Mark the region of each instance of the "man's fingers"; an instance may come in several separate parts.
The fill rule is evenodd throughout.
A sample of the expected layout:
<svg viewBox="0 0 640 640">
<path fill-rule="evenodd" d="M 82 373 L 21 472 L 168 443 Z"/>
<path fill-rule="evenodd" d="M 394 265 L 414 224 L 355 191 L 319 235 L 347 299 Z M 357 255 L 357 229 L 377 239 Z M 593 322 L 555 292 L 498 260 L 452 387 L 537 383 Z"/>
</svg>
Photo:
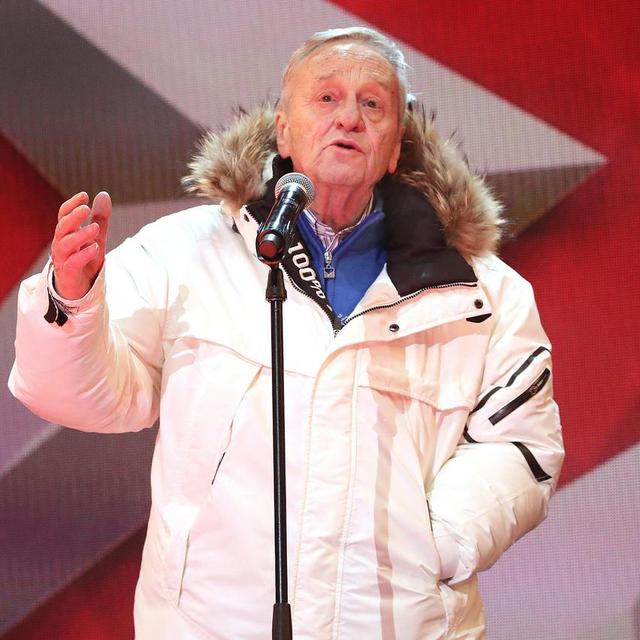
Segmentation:
<svg viewBox="0 0 640 640">
<path fill-rule="evenodd" d="M 98 222 L 107 221 L 109 220 L 111 213 L 112 205 L 110 197 L 108 193 L 103 191 L 96 195 L 93 201 L 91 211 L 92 209 L 92 219 Z"/>
<path fill-rule="evenodd" d="M 94 242 L 76 252 L 70 255 L 63 264 L 62 269 L 65 273 L 76 273 L 80 274 L 86 265 L 90 262 L 95 259 L 99 251 L 98 243 Z"/>
<path fill-rule="evenodd" d="M 102 249 L 104 250 L 106 243 L 107 232 L 112 210 L 111 198 L 107 192 L 103 191 L 95 196 L 92 206 L 92 221 L 99 223 L 100 227 L 100 231 L 97 237 L 97 241 Z"/>
<path fill-rule="evenodd" d="M 69 234 L 73 234 L 80 229 L 82 224 L 91 216 L 91 220 L 99 225 L 98 234 L 88 239 L 97 241 L 104 250 L 112 206 L 109 194 L 103 191 L 95 196 L 91 209 L 88 205 L 88 195 L 84 192 L 77 194 L 62 205 L 60 212 L 61 216 L 57 224 L 52 245 L 52 254 L 57 251 L 61 243 L 65 248 L 68 242 L 62 242 Z M 65 259 L 71 252 L 65 249 Z M 74 241 L 75 250 L 79 245 Z"/>
<path fill-rule="evenodd" d="M 68 234 L 73 232 L 80 228 L 82 223 L 89 218 L 91 211 L 89 207 L 86 205 L 81 205 L 69 212 L 58 221 L 54 235 L 54 241 L 58 241 Z"/>
<path fill-rule="evenodd" d="M 60 206 L 58 217 L 58 221 L 51 247 L 51 257 L 56 278 L 56 289 L 62 295 L 71 299 L 82 297 L 89 289 L 98 269 L 104 258 L 107 229 L 111 213 L 111 201 L 108 193 L 102 192 L 96 195 L 90 209 L 88 193 L 82 192 L 75 195 Z M 82 226 L 86 220 L 90 220 L 89 224 Z"/>
<path fill-rule="evenodd" d="M 100 225 L 96 223 L 92 223 L 73 232 L 69 233 L 60 239 L 52 249 L 52 259 L 55 266 L 63 264 L 73 254 L 89 243 L 94 242 L 100 233 Z"/>
<path fill-rule="evenodd" d="M 81 224 L 90 217 L 90 208 L 86 205 L 81 205 L 68 213 L 58 221 L 51 246 L 51 254 L 55 264 L 59 264 L 60 260 L 58 256 L 60 249 L 60 245 L 67 236 L 76 232 L 81 228 Z"/>
<path fill-rule="evenodd" d="M 84 191 L 76 194 L 62 204 L 59 209 L 58 216 L 58 220 L 60 220 L 71 212 L 77 207 L 84 204 L 88 204 L 89 200 L 88 194 Z"/>
</svg>

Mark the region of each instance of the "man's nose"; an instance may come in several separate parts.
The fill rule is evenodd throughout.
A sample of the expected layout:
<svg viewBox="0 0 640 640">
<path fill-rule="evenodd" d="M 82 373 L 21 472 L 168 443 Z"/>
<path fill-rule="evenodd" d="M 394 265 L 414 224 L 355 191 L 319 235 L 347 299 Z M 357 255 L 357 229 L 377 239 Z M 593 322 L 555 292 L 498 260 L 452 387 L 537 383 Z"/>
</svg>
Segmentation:
<svg viewBox="0 0 640 640">
<path fill-rule="evenodd" d="M 335 123 L 337 128 L 341 128 L 347 131 L 361 131 L 364 127 L 364 123 L 359 103 L 356 98 L 347 98 L 342 101 L 336 115 Z"/>
</svg>

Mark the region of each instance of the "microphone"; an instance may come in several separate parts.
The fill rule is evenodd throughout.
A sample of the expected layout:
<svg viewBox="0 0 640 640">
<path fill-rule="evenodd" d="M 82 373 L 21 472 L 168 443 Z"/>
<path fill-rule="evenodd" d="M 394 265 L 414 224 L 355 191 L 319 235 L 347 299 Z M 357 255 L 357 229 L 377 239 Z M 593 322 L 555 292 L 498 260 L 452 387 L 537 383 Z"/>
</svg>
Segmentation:
<svg viewBox="0 0 640 640">
<path fill-rule="evenodd" d="M 314 187 L 310 179 L 302 173 L 292 172 L 282 176 L 276 184 L 275 189 L 276 200 L 266 220 L 260 227 L 256 240 L 256 250 L 258 258 L 263 262 L 270 265 L 274 265 L 282 260 L 286 251 L 290 233 L 299 215 L 306 206 L 313 201 L 315 194 Z"/>
</svg>

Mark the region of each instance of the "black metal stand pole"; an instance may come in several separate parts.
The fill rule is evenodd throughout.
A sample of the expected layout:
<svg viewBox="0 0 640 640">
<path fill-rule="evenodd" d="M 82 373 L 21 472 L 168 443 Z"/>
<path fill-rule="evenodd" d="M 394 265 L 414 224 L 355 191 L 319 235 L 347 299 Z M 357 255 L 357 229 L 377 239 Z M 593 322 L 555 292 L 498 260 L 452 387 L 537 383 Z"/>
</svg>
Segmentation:
<svg viewBox="0 0 640 640">
<path fill-rule="evenodd" d="M 275 582 L 276 600 L 273 608 L 272 627 L 272 640 L 292 640 L 291 610 L 288 601 L 287 562 L 286 499 L 285 436 L 283 341 L 282 303 L 287 299 L 281 267 L 277 264 L 271 266 L 266 291 L 266 298 L 271 306 L 272 393 L 273 436 L 274 500 L 275 566 Z"/>
</svg>

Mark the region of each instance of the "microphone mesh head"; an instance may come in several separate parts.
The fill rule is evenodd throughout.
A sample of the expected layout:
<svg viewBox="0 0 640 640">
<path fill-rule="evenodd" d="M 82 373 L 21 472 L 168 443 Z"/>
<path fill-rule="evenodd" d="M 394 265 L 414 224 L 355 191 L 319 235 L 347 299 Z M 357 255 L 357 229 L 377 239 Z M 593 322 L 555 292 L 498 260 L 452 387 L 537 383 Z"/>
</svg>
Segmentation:
<svg viewBox="0 0 640 640">
<path fill-rule="evenodd" d="M 315 192 L 313 184 L 309 178 L 303 174 L 296 172 L 290 172 L 281 177 L 276 184 L 275 189 L 275 196 L 277 198 L 284 187 L 288 184 L 294 183 L 300 186 L 305 192 L 308 199 L 307 204 L 313 201 L 315 196 Z"/>
</svg>

